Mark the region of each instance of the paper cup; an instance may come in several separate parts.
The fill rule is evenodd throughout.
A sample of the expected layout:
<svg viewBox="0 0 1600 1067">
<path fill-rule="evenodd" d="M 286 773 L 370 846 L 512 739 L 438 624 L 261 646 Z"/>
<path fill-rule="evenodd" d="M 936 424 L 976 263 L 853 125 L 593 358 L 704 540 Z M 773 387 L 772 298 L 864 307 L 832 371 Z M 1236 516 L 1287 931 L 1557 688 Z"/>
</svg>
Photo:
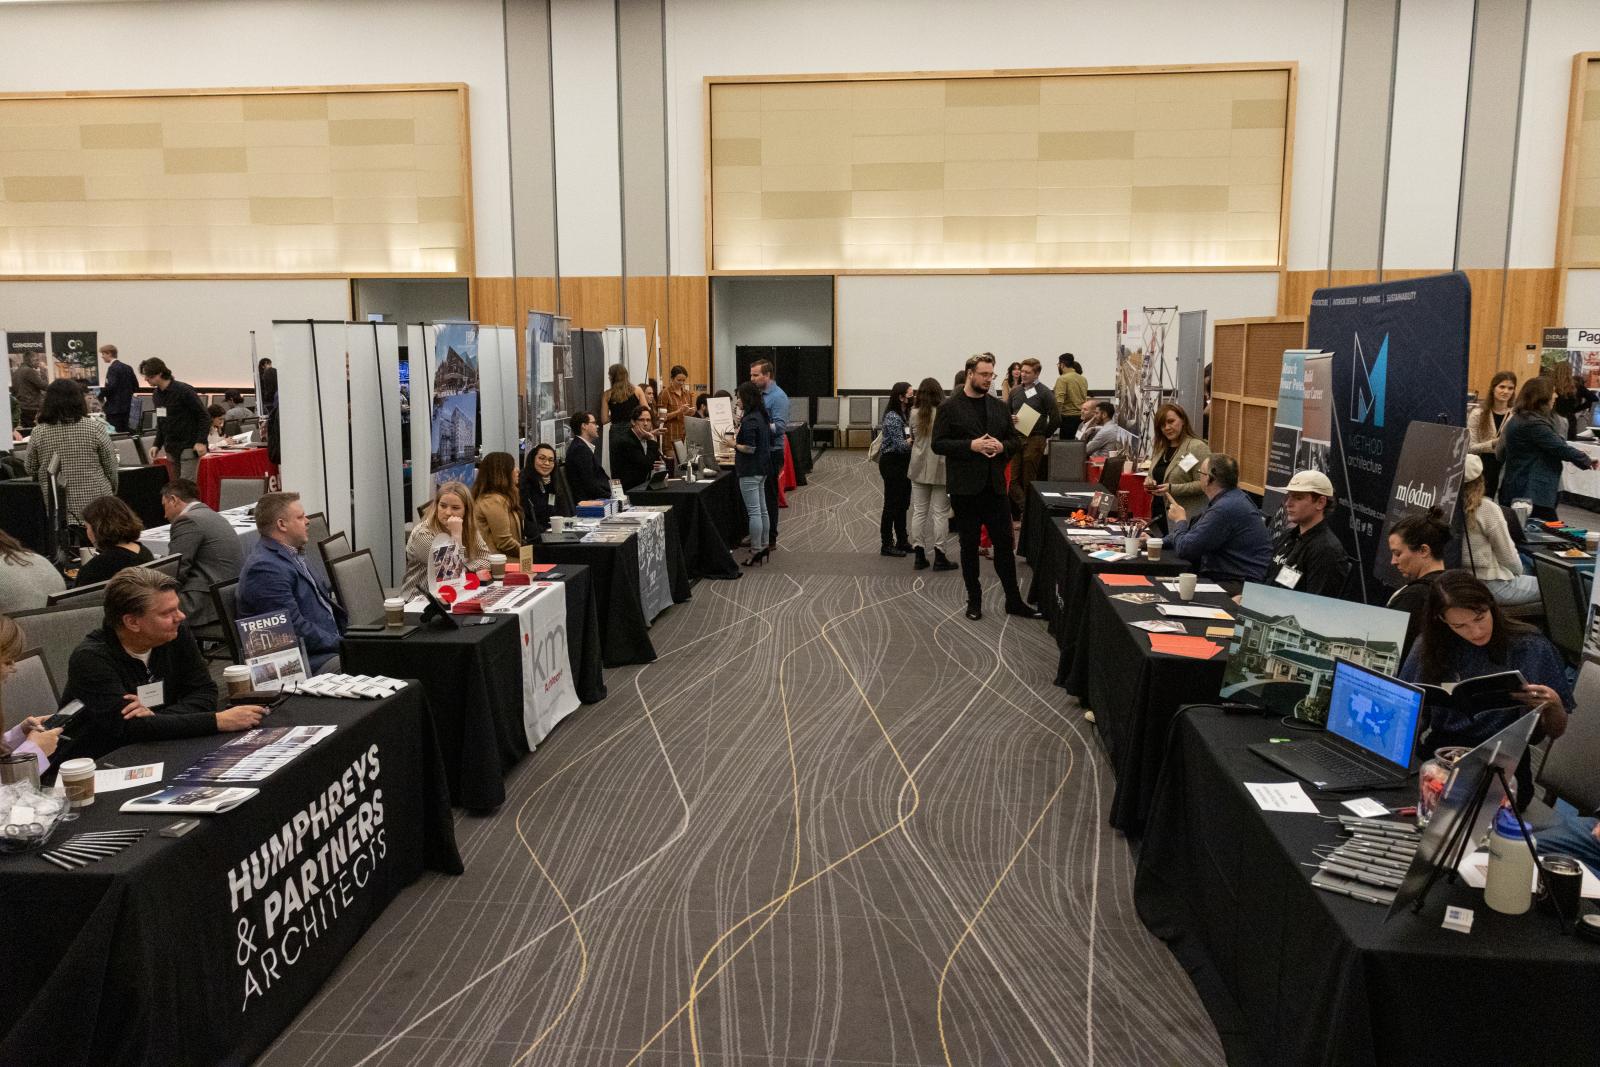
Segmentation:
<svg viewBox="0 0 1600 1067">
<path fill-rule="evenodd" d="M 550 532 L 554 534 L 564 534 L 566 526 L 566 516 L 551 516 L 551 521 Z"/>
<path fill-rule="evenodd" d="M 1600 531 L 1588 531 L 1585 535 L 1585 546 L 1588 551 L 1593 552 L 1600 548 Z"/>
<path fill-rule="evenodd" d="M 1154 561 L 1160 561 L 1163 545 L 1163 540 L 1159 537 L 1152 537 L 1147 540 L 1146 545 L 1149 560 Z"/>
<path fill-rule="evenodd" d="M 1137 555 L 1140 550 L 1140 544 L 1139 537 L 1126 537 L 1124 540 L 1124 553 L 1131 556 Z"/>
<path fill-rule="evenodd" d="M 253 688 L 250 666 L 242 665 L 230 665 L 224 668 L 223 676 L 227 692 L 230 697 L 236 696 Z"/>
<path fill-rule="evenodd" d="M 1533 505 L 1530 499 L 1518 499 L 1513 501 L 1512 506 L 1513 511 L 1517 514 L 1519 521 L 1525 526 L 1531 516 Z"/>
<path fill-rule="evenodd" d="M 495 553 L 488 557 L 491 575 L 494 580 L 503 580 L 505 573 L 507 558 L 504 554 Z"/>
<path fill-rule="evenodd" d="M 1186 572 L 1178 575 L 1178 588 L 1180 599 L 1186 602 L 1193 600 L 1198 582 L 1198 574 Z"/>
<path fill-rule="evenodd" d="M 67 761 L 60 766 L 58 777 L 64 788 L 70 808 L 86 807 L 94 803 L 96 766 L 94 760 L 86 758 L 78 758 Z"/>
<path fill-rule="evenodd" d="M 402 598 L 393 597 L 384 599 L 385 622 L 387 626 L 397 628 L 404 625 L 404 608 L 405 602 Z"/>
</svg>

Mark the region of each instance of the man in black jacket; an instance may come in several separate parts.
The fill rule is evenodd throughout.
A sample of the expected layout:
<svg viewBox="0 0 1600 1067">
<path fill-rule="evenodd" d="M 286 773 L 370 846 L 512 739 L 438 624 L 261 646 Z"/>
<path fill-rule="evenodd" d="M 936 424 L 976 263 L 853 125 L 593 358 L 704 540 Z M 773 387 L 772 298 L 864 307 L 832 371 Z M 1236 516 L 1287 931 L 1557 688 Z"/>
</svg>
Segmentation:
<svg viewBox="0 0 1600 1067">
<path fill-rule="evenodd" d="M 967 619 L 981 620 L 982 589 L 979 578 L 980 529 L 987 528 L 993 548 L 994 566 L 1005 593 L 1007 613 L 1029 618 L 1039 618 L 1039 613 L 1024 601 L 1017 583 L 1010 511 L 1005 492 L 1005 472 L 1008 459 L 1019 451 L 1021 443 L 1005 403 L 989 394 L 994 372 L 994 357 L 984 354 L 968 358 L 963 389 L 940 405 L 933 428 L 932 450 L 947 459 L 946 482 L 960 540 L 961 565 L 967 592 Z"/>
<path fill-rule="evenodd" d="M 609 479 L 598 457 L 597 446 L 600 431 L 595 416 L 588 412 L 576 412 L 569 420 L 573 435 L 567 446 L 564 466 L 568 487 L 575 503 L 585 500 L 609 498 L 611 492 Z"/>
<path fill-rule="evenodd" d="M 612 476 L 619 481 L 625 491 L 638 488 L 647 482 L 652 472 L 662 461 L 660 447 L 654 433 L 652 411 L 642 405 L 635 413 L 629 429 L 618 434 L 620 429 L 613 426 L 612 453 Z"/>
<path fill-rule="evenodd" d="M 199 458 L 206 454 L 210 425 L 210 416 L 195 390 L 186 383 L 174 380 L 166 364 L 160 358 L 149 358 L 140 363 L 140 373 L 152 389 L 156 415 L 153 460 L 165 454 L 176 464 L 175 477 L 196 481 Z"/>
<path fill-rule="evenodd" d="M 132 567 L 119 572 L 109 583 L 104 598 L 104 627 L 87 635 L 71 655 L 63 701 L 80 700 L 85 707 L 67 725 L 56 763 L 79 757 L 98 758 L 124 745 L 145 741 L 200 736 L 252 728 L 259 723 L 265 709 L 251 704 L 216 712 L 217 688 L 184 621 L 175 580 L 150 568 Z"/>
<path fill-rule="evenodd" d="M 133 370 L 118 359 L 118 350 L 114 345 L 106 344 L 99 347 L 99 354 L 106 363 L 105 382 L 100 395 L 102 410 L 107 420 L 116 431 L 123 433 L 130 432 L 129 418 L 131 406 L 131 400 L 137 384 Z"/>
<path fill-rule="evenodd" d="M 1335 489 L 1327 475 L 1314 469 L 1296 472 L 1287 484 L 1283 512 L 1287 521 L 1272 545 L 1273 556 L 1265 580 L 1300 592 L 1335 598 L 1342 596 L 1351 565 L 1342 543 L 1325 520 L 1335 505 Z"/>
</svg>

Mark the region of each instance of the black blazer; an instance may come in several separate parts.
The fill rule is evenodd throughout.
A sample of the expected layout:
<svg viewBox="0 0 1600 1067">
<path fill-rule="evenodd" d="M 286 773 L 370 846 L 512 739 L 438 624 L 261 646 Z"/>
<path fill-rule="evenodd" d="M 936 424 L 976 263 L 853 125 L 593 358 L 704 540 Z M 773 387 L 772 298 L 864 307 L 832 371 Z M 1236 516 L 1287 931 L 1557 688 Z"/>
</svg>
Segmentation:
<svg viewBox="0 0 1600 1067">
<path fill-rule="evenodd" d="M 138 384 L 131 367 L 117 359 L 107 366 L 105 384 L 101 393 L 102 408 L 107 415 L 127 415 L 131 407 L 131 399 Z"/>
<path fill-rule="evenodd" d="M 932 450 L 946 459 L 946 487 L 950 495 L 975 495 L 986 490 L 1001 494 L 1006 492 L 1005 470 L 1010 457 L 1020 449 L 1021 443 L 1005 403 L 998 398 L 990 396 L 982 398 L 981 410 L 977 401 L 959 392 L 942 403 L 936 415 L 933 430 Z M 986 434 L 992 436 L 1004 444 L 1004 451 L 992 459 L 971 450 L 970 443 Z"/>
<path fill-rule="evenodd" d="M 598 444 L 592 445 L 580 438 L 573 438 L 568 444 L 564 465 L 567 481 L 575 501 L 610 498 L 610 481 L 598 458 L 597 451 Z"/>
<path fill-rule="evenodd" d="M 631 428 L 624 429 L 620 436 L 614 425 L 612 441 L 612 475 L 619 481 L 625 491 L 640 487 L 648 481 L 654 465 L 661 457 L 659 444 L 652 438 L 645 444 Z"/>
<path fill-rule="evenodd" d="M 553 471 L 549 483 L 542 483 L 532 466 L 530 460 L 523 472 L 520 489 L 525 535 L 530 537 L 536 533 L 543 533 L 549 529 L 551 516 L 571 516 L 575 513 L 566 486 L 561 479 L 559 470 Z"/>
</svg>

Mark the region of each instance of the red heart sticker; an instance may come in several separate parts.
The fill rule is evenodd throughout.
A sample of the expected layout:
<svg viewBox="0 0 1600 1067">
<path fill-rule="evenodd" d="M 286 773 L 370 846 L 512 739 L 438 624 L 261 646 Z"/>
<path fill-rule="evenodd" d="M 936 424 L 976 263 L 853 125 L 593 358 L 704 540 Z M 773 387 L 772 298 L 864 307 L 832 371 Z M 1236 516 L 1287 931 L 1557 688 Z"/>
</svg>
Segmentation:
<svg viewBox="0 0 1600 1067">
<path fill-rule="evenodd" d="M 481 583 L 478 576 L 475 572 L 469 571 L 464 575 L 463 584 L 468 591 L 478 589 Z"/>
<path fill-rule="evenodd" d="M 442 601 L 447 604 L 453 603 L 457 597 L 457 593 L 454 587 L 449 585 L 441 585 L 438 590 L 438 598 Z"/>
</svg>

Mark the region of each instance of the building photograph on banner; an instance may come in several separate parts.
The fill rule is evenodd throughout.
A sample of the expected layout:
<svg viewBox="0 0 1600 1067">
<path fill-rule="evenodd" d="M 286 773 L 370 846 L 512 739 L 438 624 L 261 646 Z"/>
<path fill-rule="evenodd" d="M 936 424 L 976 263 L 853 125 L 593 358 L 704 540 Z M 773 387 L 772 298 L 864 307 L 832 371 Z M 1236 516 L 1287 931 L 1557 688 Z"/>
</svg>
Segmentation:
<svg viewBox="0 0 1600 1067">
<path fill-rule="evenodd" d="M 96 332 L 52 332 L 50 336 L 53 378 L 69 378 L 86 387 L 98 387 L 100 379 Z"/>
<path fill-rule="evenodd" d="M 1145 353 L 1139 324 L 1130 323 L 1131 312 L 1125 309 L 1116 326 L 1116 355 L 1115 388 L 1116 424 L 1136 436 L 1140 434 L 1142 425 L 1141 388 L 1143 380 Z"/>
<path fill-rule="evenodd" d="M 560 450 L 571 436 L 568 418 L 573 411 L 582 410 L 577 395 L 570 318 L 543 312 L 529 311 L 526 340 L 528 381 L 527 392 L 533 410 L 527 435 L 533 444 L 550 444 Z"/>
<path fill-rule="evenodd" d="M 1331 353 L 1332 479 L 1340 505 L 1328 520 L 1352 558 L 1367 560 L 1377 558 L 1391 490 L 1407 428 L 1415 422 L 1465 426 L 1471 293 L 1466 275 L 1458 272 L 1392 282 L 1317 290 L 1312 299 L 1307 326 L 1307 347 Z M 1364 568 L 1357 568 L 1363 599 L 1373 604 L 1387 597 L 1389 591 L 1369 578 Z"/>
<path fill-rule="evenodd" d="M 474 479 L 477 448 L 479 381 L 477 342 L 478 326 L 474 323 L 444 323 L 437 326 L 434 353 L 430 462 L 434 487 L 454 480 L 470 485 Z"/>
</svg>

